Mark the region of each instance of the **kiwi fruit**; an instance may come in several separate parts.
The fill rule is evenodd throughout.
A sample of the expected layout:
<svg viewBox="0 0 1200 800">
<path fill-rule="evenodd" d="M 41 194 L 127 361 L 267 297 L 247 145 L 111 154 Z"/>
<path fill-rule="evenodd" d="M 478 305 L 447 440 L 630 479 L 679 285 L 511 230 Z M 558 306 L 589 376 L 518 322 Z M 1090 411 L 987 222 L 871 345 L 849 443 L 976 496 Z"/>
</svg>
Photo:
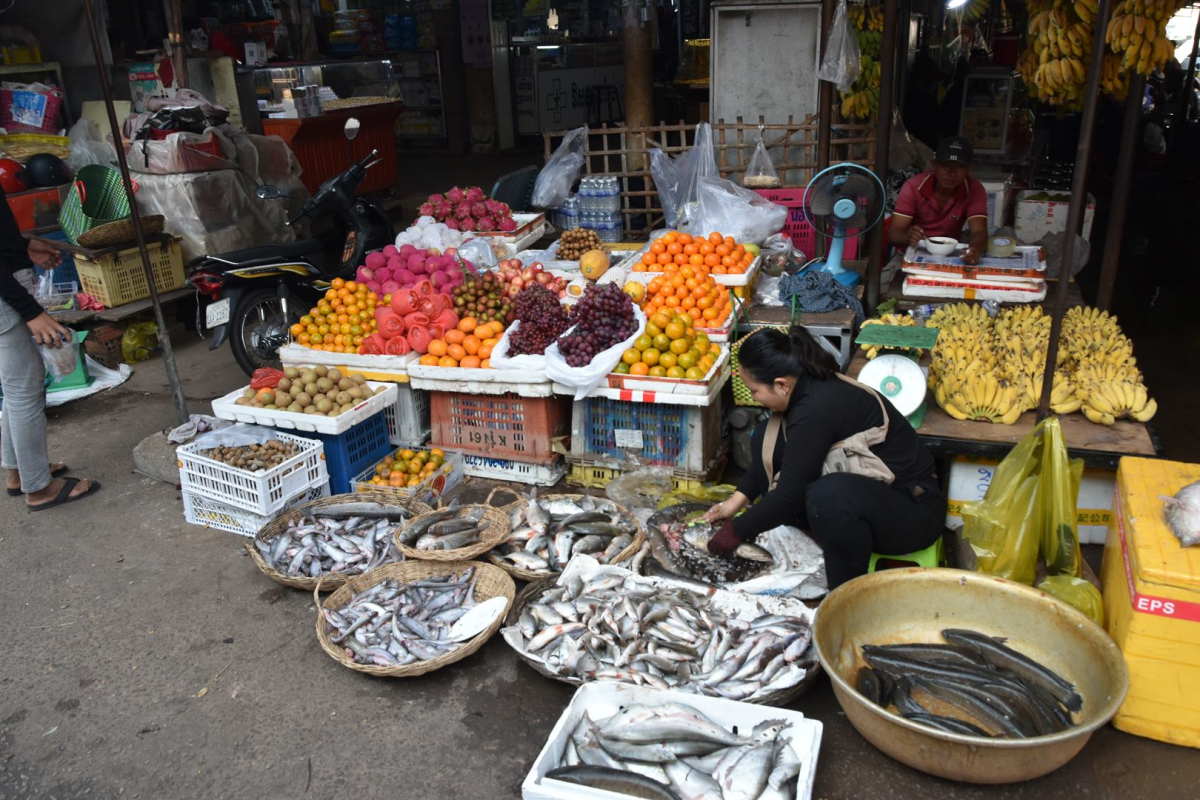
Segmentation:
<svg viewBox="0 0 1200 800">
<path fill-rule="evenodd" d="M 360 386 L 366 384 L 366 379 L 363 375 L 355 373 L 350 376 L 350 379 Z"/>
<path fill-rule="evenodd" d="M 289 392 L 292 384 L 291 380 L 285 377 L 280 380 L 276 388 L 280 392 Z"/>
<path fill-rule="evenodd" d="M 327 377 L 336 384 L 344 378 L 343 375 L 337 368 L 328 370 Z"/>
<path fill-rule="evenodd" d="M 305 392 L 310 395 L 315 395 L 320 393 L 316 381 L 314 381 L 306 383 L 304 387 Z"/>
<path fill-rule="evenodd" d="M 285 377 L 291 380 L 294 380 L 300 376 L 300 370 L 294 367 L 287 367 L 282 371 L 284 371 Z"/>
<path fill-rule="evenodd" d="M 254 399 L 256 395 L 256 391 L 251 388 L 247 388 L 243 393 L 243 397 L 250 400 Z"/>
<path fill-rule="evenodd" d="M 321 378 L 326 377 L 328 373 L 328 369 L 324 366 L 317 366 L 314 370 L 317 376 Z"/>
<path fill-rule="evenodd" d="M 333 403 L 326 398 L 323 397 L 316 402 L 317 410 L 325 414 L 333 408 Z"/>
<path fill-rule="evenodd" d="M 312 405 L 313 399 L 309 393 L 303 391 L 295 396 L 295 401 L 304 408 Z"/>
<path fill-rule="evenodd" d="M 303 409 L 301 405 L 297 402 L 292 402 L 287 408 L 286 410 L 292 413 L 302 413 Z"/>
<path fill-rule="evenodd" d="M 355 386 L 347 391 L 348 396 L 353 400 L 361 400 L 363 397 L 363 393 L 360 387 Z"/>
<path fill-rule="evenodd" d="M 332 381 L 326 377 L 318 378 L 317 385 L 318 391 L 323 394 L 331 391 L 335 387 Z"/>
</svg>

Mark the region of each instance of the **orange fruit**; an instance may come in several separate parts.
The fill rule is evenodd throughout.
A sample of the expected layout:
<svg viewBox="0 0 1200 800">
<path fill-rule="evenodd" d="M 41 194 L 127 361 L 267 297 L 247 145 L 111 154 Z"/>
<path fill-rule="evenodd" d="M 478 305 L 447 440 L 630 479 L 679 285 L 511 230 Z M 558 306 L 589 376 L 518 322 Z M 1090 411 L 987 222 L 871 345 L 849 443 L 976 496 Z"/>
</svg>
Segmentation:
<svg viewBox="0 0 1200 800">
<path fill-rule="evenodd" d="M 652 251 L 648 251 L 641 256 L 641 262 L 645 265 L 653 265 L 657 264 L 656 254 Z"/>
<path fill-rule="evenodd" d="M 655 348 L 651 348 L 642 352 L 640 358 L 642 363 L 651 366 L 658 364 L 661 355 L 659 350 Z"/>
<path fill-rule="evenodd" d="M 660 265 L 664 265 L 672 262 L 672 255 L 665 253 L 660 253 L 657 257 L 657 263 Z"/>
<path fill-rule="evenodd" d="M 427 354 L 420 357 L 419 364 L 423 366 L 438 366 L 439 359 L 438 356 L 431 354 Z"/>
<path fill-rule="evenodd" d="M 682 253 L 682 246 L 675 241 L 671 241 L 671 243 L 667 245 L 667 252 L 673 255 Z"/>
<path fill-rule="evenodd" d="M 482 343 L 477 354 L 483 360 L 489 360 L 494 347 L 492 344 Z"/>
<path fill-rule="evenodd" d="M 720 233 L 715 232 L 711 232 L 708 238 L 709 242 L 714 245 L 723 244 L 724 240 Z"/>
<path fill-rule="evenodd" d="M 458 367 L 458 361 L 450 356 L 444 356 L 439 359 L 437 365 L 441 367 Z"/>
<path fill-rule="evenodd" d="M 466 355 L 461 361 L 459 365 L 464 368 L 480 368 L 481 360 L 477 355 Z"/>
<path fill-rule="evenodd" d="M 678 356 L 672 352 L 668 351 L 661 353 L 659 360 L 659 366 L 661 366 L 665 369 L 675 366 L 678 362 Z"/>
<path fill-rule="evenodd" d="M 651 244 L 649 251 L 657 256 L 666 252 L 665 244 L 660 239 Z"/>
<path fill-rule="evenodd" d="M 447 344 L 444 340 L 438 339 L 430 341 L 428 348 L 428 354 L 432 356 L 439 357 L 446 355 L 447 351 Z"/>
<path fill-rule="evenodd" d="M 480 339 L 473 335 L 468 335 L 463 342 L 463 346 L 467 354 L 473 356 L 477 354 L 481 345 Z"/>
<path fill-rule="evenodd" d="M 340 277 L 334 279 L 331 283 L 332 289 L 339 289 L 345 287 L 346 281 Z"/>
<path fill-rule="evenodd" d="M 466 334 L 460 330 L 453 329 L 446 332 L 444 338 L 448 345 L 460 345 L 466 339 Z"/>
<path fill-rule="evenodd" d="M 305 330 L 304 326 L 299 323 L 291 325 L 290 334 L 294 337 L 299 337 Z"/>
<path fill-rule="evenodd" d="M 667 373 L 667 369 L 660 364 L 650 369 L 649 375 L 653 377 L 666 377 Z"/>
<path fill-rule="evenodd" d="M 458 324 L 457 329 L 465 333 L 471 333 L 480 325 L 475 317 L 468 316 L 461 319 Z"/>
<path fill-rule="evenodd" d="M 447 355 L 457 362 L 462 360 L 467 354 L 465 348 L 460 344 L 455 343 L 448 346 Z"/>
<path fill-rule="evenodd" d="M 645 376 L 649 374 L 650 368 L 645 362 L 639 362 L 630 366 L 630 374 L 642 376 Z"/>
<path fill-rule="evenodd" d="M 639 362 L 641 359 L 641 352 L 633 348 L 629 348 L 622 354 L 622 361 L 627 364 L 632 365 Z"/>
<path fill-rule="evenodd" d="M 484 357 L 481 362 L 480 367 L 484 369 L 491 369 L 490 359 Z"/>
</svg>

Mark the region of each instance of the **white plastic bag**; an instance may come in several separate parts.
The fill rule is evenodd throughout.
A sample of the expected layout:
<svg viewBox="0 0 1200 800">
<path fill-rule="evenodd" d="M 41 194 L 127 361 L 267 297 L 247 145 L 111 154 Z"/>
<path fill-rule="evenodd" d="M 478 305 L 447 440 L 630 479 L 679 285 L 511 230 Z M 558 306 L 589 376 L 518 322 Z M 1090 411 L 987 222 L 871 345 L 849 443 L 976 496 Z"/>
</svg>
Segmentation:
<svg viewBox="0 0 1200 800">
<path fill-rule="evenodd" d="M 558 209 L 567 198 L 584 164 L 584 153 L 589 129 L 585 126 L 569 131 L 536 178 L 531 204 L 537 208 Z"/>
<path fill-rule="evenodd" d="M 814 599 L 827 593 L 828 587 L 822 549 L 815 541 L 801 530 L 791 526 L 780 526 L 758 535 L 754 543 L 766 549 L 773 556 L 774 564 L 771 569 L 746 581 L 721 585 L 724 589 L 759 595 L 796 597 L 802 599 Z"/>
<path fill-rule="evenodd" d="M 79 349 L 79 344 L 72 333 L 72 339 L 63 339 L 59 347 L 52 347 L 42 344 L 38 344 L 38 349 L 46 369 L 54 379 L 62 379 L 73 373 L 78 365 Z"/>
<path fill-rule="evenodd" d="M 714 177 L 706 177 L 699 180 L 697 190 L 697 209 L 685 229 L 694 235 L 706 235 L 712 232 L 719 232 L 741 243 L 751 242 L 759 244 L 782 229 L 787 220 L 788 211 L 786 207 L 773 203 L 752 191 L 738 186 L 730 181 Z"/>
<path fill-rule="evenodd" d="M 782 183 L 765 144 L 764 127 L 759 126 L 759 139 L 742 177 L 742 185 L 750 189 L 778 188 Z"/>
<path fill-rule="evenodd" d="M 113 147 L 104 137 L 96 123 L 88 119 L 80 119 L 70 129 L 68 134 L 69 144 L 69 154 L 64 163 L 73 175 L 85 166 L 94 165 L 109 166 L 116 161 L 116 153 Z"/>
<path fill-rule="evenodd" d="M 634 333 L 627 339 L 597 354 L 587 366 L 577 368 L 569 366 L 560 351 L 556 340 L 545 351 L 545 370 L 548 377 L 556 382 L 575 389 L 574 400 L 583 400 L 590 391 L 600 385 L 621 360 L 623 354 L 645 330 L 647 322 L 645 314 L 635 305 L 633 309 L 637 327 Z M 573 330 L 573 326 L 563 334 L 568 334 Z"/>
<path fill-rule="evenodd" d="M 509 370 L 523 370 L 540 372 L 545 370 L 545 356 L 536 354 L 524 354 L 509 357 L 508 353 L 512 336 L 518 330 L 521 323 L 518 319 L 505 331 L 500 340 L 493 349 L 490 358 L 491 365 L 494 369 Z"/>
<path fill-rule="evenodd" d="M 457 253 L 460 258 L 467 259 L 479 269 L 495 269 L 499 263 L 490 241 L 490 237 L 479 237 L 466 241 L 457 247 Z"/>
<path fill-rule="evenodd" d="M 277 432 L 271 428 L 250 424 L 237 424 L 223 428 L 214 430 L 195 439 L 194 443 L 201 449 L 212 449 L 218 447 L 234 447 L 261 444 L 279 437 Z"/>
<path fill-rule="evenodd" d="M 834 83 L 841 92 L 847 92 L 858 77 L 861 69 L 860 60 L 860 52 L 856 32 L 849 23 L 846 0 L 839 0 L 827 43 L 826 52 L 819 69 L 818 75 L 819 79 Z"/>
<path fill-rule="evenodd" d="M 708 123 L 697 124 L 693 148 L 673 158 L 655 148 L 650 149 L 651 173 L 663 209 L 667 227 L 674 229 L 681 226 L 694 215 L 697 204 L 697 188 L 702 178 L 719 176 L 714 156 L 711 128 Z"/>
</svg>

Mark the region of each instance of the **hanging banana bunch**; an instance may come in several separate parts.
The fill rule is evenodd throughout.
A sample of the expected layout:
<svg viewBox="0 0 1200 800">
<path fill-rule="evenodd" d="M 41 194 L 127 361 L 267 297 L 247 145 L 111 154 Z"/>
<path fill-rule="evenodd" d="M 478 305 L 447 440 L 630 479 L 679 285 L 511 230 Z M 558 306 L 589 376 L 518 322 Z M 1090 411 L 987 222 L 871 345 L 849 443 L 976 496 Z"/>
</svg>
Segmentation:
<svg viewBox="0 0 1200 800">
<path fill-rule="evenodd" d="M 982 18 L 990 6 L 989 0 L 969 0 L 969 2 L 962 6 L 955 12 L 963 22 L 973 22 Z"/>
<path fill-rule="evenodd" d="M 1113 15 L 1106 28 L 1105 41 L 1115 55 L 1120 56 L 1120 70 L 1135 70 L 1138 74 L 1148 75 L 1156 71 L 1160 71 L 1173 56 L 1174 47 L 1166 35 L 1166 24 L 1178 10 L 1189 4 L 1190 0 L 1123 0 L 1114 7 Z"/>
<path fill-rule="evenodd" d="M 848 92 L 840 93 L 841 101 L 840 108 L 842 116 L 848 119 L 868 120 L 877 114 L 879 103 L 879 88 L 881 81 L 881 69 L 880 58 L 882 41 L 883 13 L 880 5 L 866 6 L 850 5 L 847 10 L 850 23 L 856 28 L 860 51 L 860 74 Z"/>
<path fill-rule="evenodd" d="M 1061 0 L 1054 0 L 1053 4 L 1038 2 L 1031 3 L 1028 30 L 1029 46 L 1017 66 L 1032 95 L 1045 102 L 1071 111 L 1081 109 L 1084 95 L 1088 60 L 1091 54 L 1094 13 L 1087 17 L 1087 4 L 1096 0 L 1079 0 L 1074 4 Z M 1085 12 L 1081 15 L 1076 9 L 1076 5 Z"/>
</svg>

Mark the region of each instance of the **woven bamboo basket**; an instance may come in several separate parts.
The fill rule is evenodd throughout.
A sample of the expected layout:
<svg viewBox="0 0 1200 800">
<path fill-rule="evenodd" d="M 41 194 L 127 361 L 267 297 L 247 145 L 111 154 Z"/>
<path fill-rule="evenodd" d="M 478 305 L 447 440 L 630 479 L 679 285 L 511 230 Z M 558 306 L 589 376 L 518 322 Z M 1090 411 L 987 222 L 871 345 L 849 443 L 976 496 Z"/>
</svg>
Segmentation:
<svg viewBox="0 0 1200 800">
<path fill-rule="evenodd" d="M 618 512 L 625 518 L 633 521 L 636 531 L 630 544 L 616 555 L 608 564 L 614 565 L 632 558 L 641 548 L 646 541 L 645 531 L 636 517 L 623 506 L 613 503 Z M 515 566 L 495 553 L 489 552 L 486 558 L 516 578 L 526 581 L 536 581 L 549 577 L 554 577 L 560 574 L 560 570 L 527 570 Z M 538 499 L 552 501 L 560 499 L 575 500 L 583 498 L 584 494 L 551 494 Z M 527 501 L 523 498 L 501 508 L 503 512 L 508 518 L 516 508 L 525 506 Z M 507 489 L 507 487 L 497 487 L 497 489 Z"/>
<path fill-rule="evenodd" d="M 103 224 L 79 235 L 78 242 L 80 246 L 93 249 L 115 246 L 133 242 L 136 238 L 137 234 L 131 217 Z M 143 236 L 153 236 L 162 232 L 165 222 L 164 215 L 145 215 L 140 218 Z"/>
<path fill-rule="evenodd" d="M 262 528 L 255 537 L 256 541 L 267 542 L 284 532 L 292 521 L 308 514 L 315 509 L 350 502 L 377 502 L 390 505 L 400 505 L 410 509 L 418 516 L 431 510 L 427 504 L 414 500 L 403 502 L 396 495 L 386 492 L 370 491 L 322 498 L 291 510 L 277 517 Z M 323 591 L 332 591 L 344 583 L 346 576 L 339 574 L 328 574 L 315 578 L 308 576 L 290 576 L 268 564 L 253 544 L 245 544 L 246 549 L 256 566 L 266 575 L 281 585 L 310 591 L 321 585 Z"/>
<path fill-rule="evenodd" d="M 344 649 L 334 644 L 322 612 L 323 607 L 334 610 L 344 607 L 354 595 L 387 579 L 409 582 L 431 577 L 457 573 L 472 567 L 476 569 L 475 600 L 481 602 L 496 597 L 505 597 L 510 608 L 514 600 L 515 584 L 506 573 L 490 564 L 474 561 L 449 562 L 421 561 L 408 561 L 384 565 L 364 575 L 348 576 L 342 585 L 322 602 L 318 595 L 319 589 L 314 589 L 314 601 L 317 606 L 316 631 L 318 640 L 323 650 L 332 658 L 347 668 L 370 675 L 385 677 L 414 677 L 428 673 L 465 658 L 475 652 L 499 630 L 506 615 L 500 614 L 489 627 L 454 650 L 432 659 L 402 666 L 384 666 L 360 664 L 347 655 Z"/>
<path fill-rule="evenodd" d="M 511 529 L 508 516 L 499 509 L 484 506 L 482 522 L 488 525 L 480 535 L 478 543 L 450 550 L 430 551 L 417 549 L 409 545 L 401 544 L 399 540 L 402 530 L 394 532 L 393 537 L 396 548 L 404 555 L 409 558 L 428 561 L 460 561 L 470 559 L 485 553 L 509 536 Z M 409 522 L 409 526 L 419 524 L 424 514 Z M 461 506 L 458 511 L 463 511 L 475 506 Z"/>
<path fill-rule="evenodd" d="M 756 704 L 782 707 L 808 691 L 821 671 L 821 667 L 814 654 L 812 665 L 801 680 L 793 686 L 743 701 Z M 504 627 L 516 625 L 525 607 L 536 600 L 542 593 L 556 585 L 557 577 L 540 579 L 525 586 L 510 606 L 504 621 Z M 580 678 L 558 674 L 547 669 L 541 662 L 514 648 L 518 657 L 530 667 L 543 676 L 578 687 L 588 682 Z M 809 653 L 814 653 L 811 643 Z M 695 591 L 703 593 L 698 586 Z"/>
</svg>

